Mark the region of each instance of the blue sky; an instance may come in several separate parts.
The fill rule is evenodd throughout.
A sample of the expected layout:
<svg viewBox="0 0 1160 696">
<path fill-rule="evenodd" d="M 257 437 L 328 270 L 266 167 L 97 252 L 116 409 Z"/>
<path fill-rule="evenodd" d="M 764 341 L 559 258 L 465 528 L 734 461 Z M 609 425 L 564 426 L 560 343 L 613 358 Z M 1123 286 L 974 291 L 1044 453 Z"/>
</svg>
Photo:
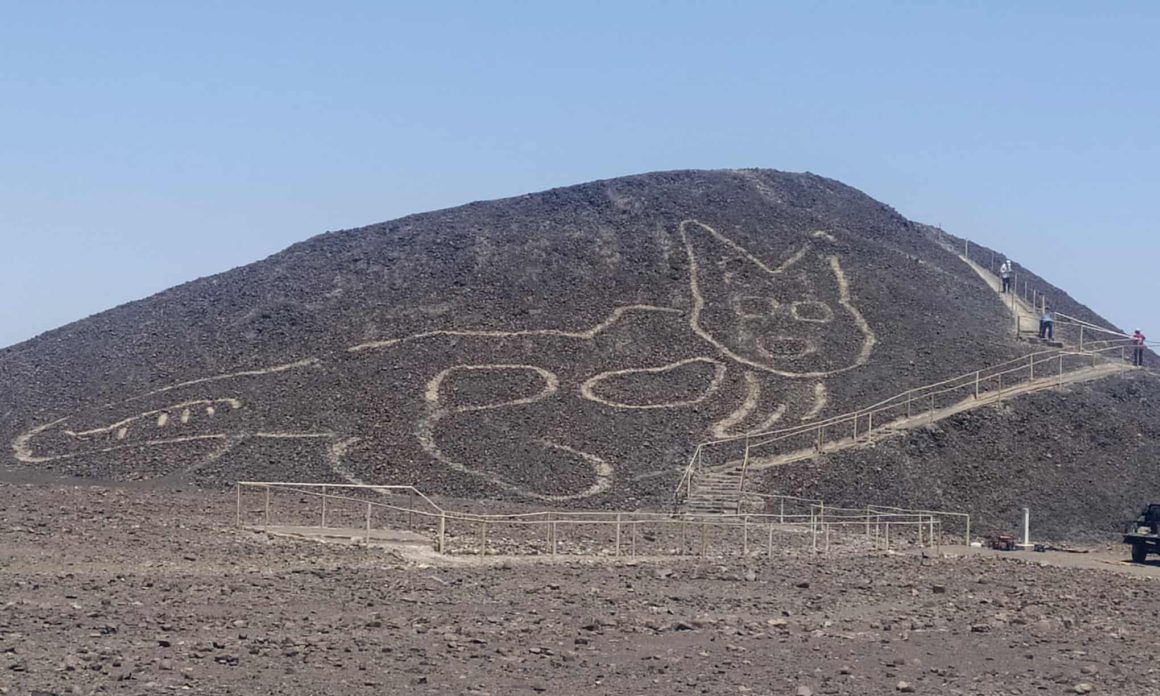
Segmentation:
<svg viewBox="0 0 1160 696">
<path fill-rule="evenodd" d="M 1160 337 L 1157 261 L 1160 178 L 1160 3 L 986 2 L 681 2 L 489 3 L 293 2 L 0 2 L 0 346 L 176 284 L 254 261 L 321 231 L 358 226 L 435 208 L 650 170 L 757 166 L 824 174 L 860 188 L 906 215 L 1001 249 L 1121 325 L 1139 325 Z"/>
</svg>

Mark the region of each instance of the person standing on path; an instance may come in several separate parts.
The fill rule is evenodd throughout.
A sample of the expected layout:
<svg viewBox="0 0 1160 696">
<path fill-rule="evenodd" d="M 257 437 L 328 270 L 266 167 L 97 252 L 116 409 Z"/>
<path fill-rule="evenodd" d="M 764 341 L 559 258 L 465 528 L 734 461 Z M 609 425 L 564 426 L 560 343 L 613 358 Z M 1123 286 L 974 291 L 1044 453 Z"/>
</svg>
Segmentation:
<svg viewBox="0 0 1160 696">
<path fill-rule="evenodd" d="M 1146 338 L 1138 327 L 1131 338 L 1133 353 L 1133 366 L 1143 366 L 1143 361 Z"/>
<path fill-rule="evenodd" d="M 1002 281 L 1002 292 L 1007 294 L 1010 290 L 1010 286 L 1012 265 L 1009 259 L 1005 259 L 999 270 L 999 274 Z"/>
<path fill-rule="evenodd" d="M 1040 323 L 1039 338 L 1044 339 L 1053 340 L 1054 316 L 1054 311 L 1046 308 L 1040 318 Z"/>
</svg>

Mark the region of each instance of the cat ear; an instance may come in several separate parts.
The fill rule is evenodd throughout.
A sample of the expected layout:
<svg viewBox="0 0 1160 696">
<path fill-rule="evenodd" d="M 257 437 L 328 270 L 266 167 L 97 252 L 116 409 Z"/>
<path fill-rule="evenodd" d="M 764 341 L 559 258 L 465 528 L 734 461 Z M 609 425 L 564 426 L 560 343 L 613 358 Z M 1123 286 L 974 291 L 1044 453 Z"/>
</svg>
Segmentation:
<svg viewBox="0 0 1160 696">
<path fill-rule="evenodd" d="M 681 239 L 687 250 L 694 280 L 711 281 L 716 280 L 720 285 L 731 284 L 737 279 L 758 276 L 777 277 L 792 269 L 810 253 L 812 245 L 808 240 L 789 253 L 777 265 L 770 265 L 743 247 L 714 229 L 697 221 L 689 220 L 680 224 Z M 702 282 L 706 290 L 710 290 L 711 282 Z"/>
</svg>

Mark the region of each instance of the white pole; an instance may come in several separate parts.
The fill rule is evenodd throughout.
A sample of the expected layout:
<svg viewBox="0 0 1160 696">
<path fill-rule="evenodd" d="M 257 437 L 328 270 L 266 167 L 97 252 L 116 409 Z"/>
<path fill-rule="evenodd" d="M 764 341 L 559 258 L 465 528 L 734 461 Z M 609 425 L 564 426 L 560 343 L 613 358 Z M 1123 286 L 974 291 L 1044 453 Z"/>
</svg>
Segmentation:
<svg viewBox="0 0 1160 696">
<path fill-rule="evenodd" d="M 1031 547 L 1030 539 L 1029 528 L 1029 508 L 1023 508 L 1024 516 L 1024 547 Z"/>
</svg>

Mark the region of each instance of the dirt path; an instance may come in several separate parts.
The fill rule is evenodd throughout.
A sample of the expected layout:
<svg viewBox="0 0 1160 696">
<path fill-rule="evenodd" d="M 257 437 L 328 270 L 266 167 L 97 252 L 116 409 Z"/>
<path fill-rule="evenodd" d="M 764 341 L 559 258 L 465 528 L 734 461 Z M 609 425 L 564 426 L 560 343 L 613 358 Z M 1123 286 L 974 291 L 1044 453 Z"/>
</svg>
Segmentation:
<svg viewBox="0 0 1160 696">
<path fill-rule="evenodd" d="M 904 417 L 883 424 L 874 430 L 871 437 L 863 433 L 857 441 L 849 437 L 828 442 L 822 448 L 823 453 L 873 446 L 875 442 L 919 426 L 938 421 L 960 413 L 996 403 L 1012 397 L 1074 383 L 1090 381 L 1114 375 L 1126 368 L 1118 363 L 1105 363 L 1053 376 L 1023 382 L 1003 390 L 983 393 L 978 397 L 971 396 L 951 405 L 909 417 Z M 819 453 L 814 447 L 806 447 L 782 454 L 766 457 L 754 457 L 748 464 L 749 471 L 758 471 L 801 461 L 814 457 Z M 737 467 L 734 462 L 719 468 Z"/>
<path fill-rule="evenodd" d="M 1001 279 L 993 274 L 983 267 L 969 258 L 960 254 L 956 254 L 960 259 L 977 273 L 992 290 L 999 294 L 1005 306 L 1011 314 L 1014 321 L 1025 330 L 1038 327 L 1039 318 L 1040 314 L 1029 304 L 1015 293 L 1003 293 Z"/>
</svg>

